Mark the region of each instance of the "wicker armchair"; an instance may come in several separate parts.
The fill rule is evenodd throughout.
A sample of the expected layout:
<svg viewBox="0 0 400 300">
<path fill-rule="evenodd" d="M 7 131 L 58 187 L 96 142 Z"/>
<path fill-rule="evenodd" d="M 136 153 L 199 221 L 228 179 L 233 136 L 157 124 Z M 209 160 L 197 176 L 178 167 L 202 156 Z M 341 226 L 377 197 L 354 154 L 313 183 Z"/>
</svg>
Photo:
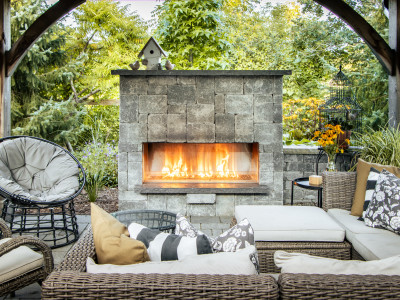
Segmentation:
<svg viewBox="0 0 400 300">
<path fill-rule="evenodd" d="M 50 273 L 53 269 L 53 258 L 51 250 L 45 243 L 37 238 L 28 236 L 20 236 L 15 238 L 11 238 L 11 231 L 3 220 L 0 218 L 0 226 L 1 238 L 10 238 L 7 242 L 0 244 L 0 257 L 4 255 L 9 254 L 18 247 L 25 246 L 33 247 L 42 253 L 44 262 L 42 266 L 38 268 L 32 268 L 29 272 L 24 271 L 21 275 L 16 274 L 10 279 L 6 279 L 4 282 L 0 281 L 0 296 L 6 295 L 35 282 L 41 283 Z"/>
<path fill-rule="evenodd" d="M 173 274 L 91 274 L 85 272 L 86 261 L 87 257 L 96 258 L 92 232 L 90 227 L 75 244 L 55 271 L 51 273 L 42 286 L 42 299 L 91 299 L 95 298 L 100 299 L 237 299 L 278 299 L 278 287 L 276 281 L 269 275 L 195 275 Z"/>
<path fill-rule="evenodd" d="M 287 273 L 280 275 L 278 283 L 280 290 L 280 295 L 282 299 L 377 299 L 400 298 L 400 276 L 393 276 L 351 275 L 293 274 Z M 350 210 L 355 190 L 356 180 L 356 172 L 323 172 L 323 209 L 340 208 Z M 353 258 L 358 256 L 352 254 Z"/>
</svg>

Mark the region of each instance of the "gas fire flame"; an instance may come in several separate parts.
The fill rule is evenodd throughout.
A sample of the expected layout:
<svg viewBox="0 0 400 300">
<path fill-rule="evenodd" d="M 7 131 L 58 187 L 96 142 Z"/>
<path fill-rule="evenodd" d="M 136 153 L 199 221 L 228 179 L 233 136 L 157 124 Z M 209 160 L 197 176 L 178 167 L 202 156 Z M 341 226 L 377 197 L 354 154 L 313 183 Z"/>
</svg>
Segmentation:
<svg viewBox="0 0 400 300">
<path fill-rule="evenodd" d="M 205 171 L 201 171 L 196 174 L 188 172 L 188 168 L 186 164 L 182 162 L 182 157 L 179 158 L 178 162 L 174 164 L 172 168 L 166 165 L 162 168 L 162 172 L 163 178 L 180 178 L 178 179 L 194 178 L 209 179 L 213 178 L 224 179 L 231 179 L 239 177 L 237 173 L 233 170 L 229 170 L 228 165 L 230 155 L 226 153 L 226 156 L 219 160 L 216 165 L 215 170 L 216 168 L 216 175 L 211 170 L 207 172 Z M 200 167 L 199 170 L 204 169 Z"/>
</svg>

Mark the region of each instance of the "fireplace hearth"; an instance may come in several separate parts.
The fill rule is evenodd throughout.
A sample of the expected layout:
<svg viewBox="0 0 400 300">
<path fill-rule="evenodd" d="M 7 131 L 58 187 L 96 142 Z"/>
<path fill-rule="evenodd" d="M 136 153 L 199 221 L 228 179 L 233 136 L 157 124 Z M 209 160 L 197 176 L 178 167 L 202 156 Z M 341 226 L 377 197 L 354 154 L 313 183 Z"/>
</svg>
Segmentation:
<svg viewBox="0 0 400 300">
<path fill-rule="evenodd" d="M 163 209 L 188 215 L 233 215 L 235 205 L 246 204 L 283 204 L 282 101 L 282 75 L 290 75 L 291 71 L 142 71 L 116 70 L 111 73 L 120 76 L 120 130 L 119 153 L 119 209 Z"/>
</svg>

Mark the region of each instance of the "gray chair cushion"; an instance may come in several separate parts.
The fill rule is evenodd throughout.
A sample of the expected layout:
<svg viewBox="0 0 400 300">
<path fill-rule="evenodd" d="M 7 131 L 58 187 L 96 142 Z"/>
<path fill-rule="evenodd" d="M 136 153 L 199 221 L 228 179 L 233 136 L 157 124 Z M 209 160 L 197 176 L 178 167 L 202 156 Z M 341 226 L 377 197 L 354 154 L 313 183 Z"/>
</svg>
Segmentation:
<svg viewBox="0 0 400 300">
<path fill-rule="evenodd" d="M 77 162 L 66 152 L 62 149 L 46 142 L 30 138 L 19 138 L 11 140 L 6 140 L 0 144 L 0 187 L 13 194 L 19 195 L 30 200 L 46 202 L 60 200 L 64 199 L 74 194 L 79 188 L 79 170 Z"/>
</svg>

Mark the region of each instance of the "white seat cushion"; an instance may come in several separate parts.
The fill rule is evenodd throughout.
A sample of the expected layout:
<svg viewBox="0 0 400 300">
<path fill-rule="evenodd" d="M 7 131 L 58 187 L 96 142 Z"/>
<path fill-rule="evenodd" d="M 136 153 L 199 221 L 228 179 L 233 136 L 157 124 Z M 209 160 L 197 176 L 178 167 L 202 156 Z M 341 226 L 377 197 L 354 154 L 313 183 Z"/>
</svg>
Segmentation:
<svg viewBox="0 0 400 300">
<path fill-rule="evenodd" d="M 224 252 L 209 254 L 196 255 L 188 256 L 181 260 L 155 262 L 155 261 L 148 262 L 129 265 L 97 264 L 90 258 L 87 259 L 86 269 L 88 273 L 131 273 L 135 274 L 142 273 L 173 274 L 219 274 L 248 275 L 253 275 L 257 274 L 255 266 L 251 259 L 252 255 L 256 252 L 255 246 L 250 246 L 243 249 L 240 249 L 235 252 Z"/>
<path fill-rule="evenodd" d="M 0 282 L 5 282 L 13 279 L 21 275 L 40 268 L 43 266 L 44 262 L 43 256 L 26 246 L 21 246 L 7 253 L 0 257 Z M 0 245 L 11 239 L 9 238 L 5 238 L 0 241 Z"/>
<path fill-rule="evenodd" d="M 394 256 L 400 254 L 400 237 L 394 233 L 387 230 L 383 230 L 383 232 L 379 234 L 356 234 L 354 238 L 351 243 L 356 251 L 366 260 L 371 260 L 382 259 Z"/>
<path fill-rule="evenodd" d="M 294 273 L 317 274 L 344 274 L 348 275 L 352 274 L 367 275 L 400 275 L 400 257 L 399 255 L 380 260 L 370 261 L 346 260 L 341 260 L 323 257 L 313 256 L 302 253 L 291 253 L 283 251 L 276 251 L 274 254 L 274 260 L 277 267 L 281 269 L 281 273 Z"/>
<path fill-rule="evenodd" d="M 346 230 L 346 239 L 351 242 L 354 249 L 366 260 L 374 260 L 387 258 L 400 254 L 400 236 L 394 233 L 384 229 L 373 228 L 366 226 L 364 222 L 358 220 L 358 216 L 354 216 L 350 215 L 350 212 L 342 209 L 329 209 L 328 213 L 336 222 Z"/>
<path fill-rule="evenodd" d="M 325 211 L 318 207 L 302 206 L 276 206 L 270 205 L 258 206 L 244 205 L 235 207 L 235 216 L 238 222 L 244 218 L 247 218 L 254 230 L 255 241 L 303 241 L 336 242 L 344 242 L 345 230 L 335 222 Z"/>
<path fill-rule="evenodd" d="M 341 209 L 328 209 L 328 213 L 346 232 L 346 239 L 352 243 L 353 239 L 356 234 L 368 234 L 381 233 L 387 231 L 383 229 L 374 228 L 366 226 L 364 222 L 357 219 L 360 217 L 351 215 L 349 211 Z"/>
</svg>

